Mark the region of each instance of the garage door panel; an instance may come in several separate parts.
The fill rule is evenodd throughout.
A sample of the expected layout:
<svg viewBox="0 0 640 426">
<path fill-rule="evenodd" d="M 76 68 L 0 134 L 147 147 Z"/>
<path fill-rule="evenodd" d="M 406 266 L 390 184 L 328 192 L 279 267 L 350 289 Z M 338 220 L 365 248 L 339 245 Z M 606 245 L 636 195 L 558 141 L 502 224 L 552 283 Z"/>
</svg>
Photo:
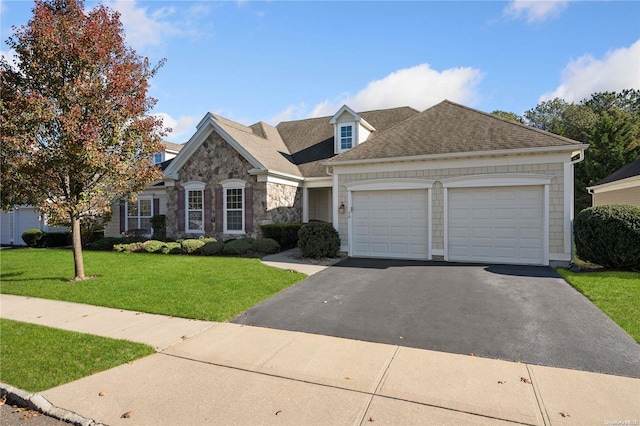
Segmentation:
<svg viewBox="0 0 640 426">
<path fill-rule="evenodd" d="M 351 256 L 360 256 L 404 258 L 418 258 L 423 259 L 427 257 L 427 231 L 428 227 L 427 206 L 427 190 L 387 190 L 383 191 L 357 191 L 352 194 L 353 213 L 352 217 L 353 239 Z M 369 214 L 357 214 L 366 209 Z"/>
<path fill-rule="evenodd" d="M 543 264 L 543 186 L 528 186 L 522 187 L 471 188 L 452 188 L 448 190 L 448 256 L 449 260 Z"/>
</svg>

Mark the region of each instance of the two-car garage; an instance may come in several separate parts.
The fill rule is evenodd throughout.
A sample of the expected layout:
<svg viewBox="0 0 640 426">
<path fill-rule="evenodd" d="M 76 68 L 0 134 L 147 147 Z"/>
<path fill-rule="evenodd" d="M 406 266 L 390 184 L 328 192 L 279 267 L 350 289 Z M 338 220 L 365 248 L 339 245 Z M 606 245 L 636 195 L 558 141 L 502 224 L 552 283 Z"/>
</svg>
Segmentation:
<svg viewBox="0 0 640 426">
<path fill-rule="evenodd" d="M 548 213 L 548 192 L 545 188 L 552 178 L 545 176 L 534 177 L 503 180 L 484 177 L 444 180 L 439 188 L 444 199 L 441 214 L 437 214 L 440 205 L 433 206 L 433 181 L 423 181 L 420 189 L 415 181 L 407 182 L 408 188 L 389 189 L 403 185 L 398 179 L 389 184 L 364 183 L 349 185 L 349 255 L 355 257 L 418 259 L 430 259 L 435 255 L 441 255 L 448 261 L 548 265 Z M 432 249 L 432 243 L 437 241 L 438 235 L 432 236 L 434 227 L 442 229 L 441 236 L 443 249 Z"/>
</svg>

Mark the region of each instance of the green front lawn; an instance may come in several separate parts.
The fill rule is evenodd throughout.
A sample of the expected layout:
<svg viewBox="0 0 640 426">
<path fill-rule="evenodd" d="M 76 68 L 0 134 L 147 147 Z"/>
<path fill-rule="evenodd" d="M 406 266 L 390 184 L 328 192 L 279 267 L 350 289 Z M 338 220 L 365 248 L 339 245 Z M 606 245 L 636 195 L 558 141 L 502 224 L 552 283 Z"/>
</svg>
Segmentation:
<svg viewBox="0 0 640 426">
<path fill-rule="evenodd" d="M 217 321 L 225 321 L 305 278 L 304 274 L 269 267 L 261 263 L 259 259 L 103 252 L 88 251 L 84 253 L 86 275 L 97 275 L 97 278 L 75 283 L 67 282 L 73 275 L 73 255 L 69 249 L 12 249 L 0 251 L 0 292 L 4 293 L 67 301 L 188 318 Z"/>
<path fill-rule="evenodd" d="M 0 343 L 0 381 L 31 392 L 37 392 L 64 384 L 95 373 L 100 372 L 154 353 L 154 348 L 142 344 L 67 331 L 3 319 L 0 319 L 1 338 Z"/>
<path fill-rule="evenodd" d="M 638 342 L 640 343 L 640 273 L 632 272 L 609 271 L 597 272 L 572 272 L 565 269 L 556 270 L 565 280 L 582 293 Z"/>
</svg>

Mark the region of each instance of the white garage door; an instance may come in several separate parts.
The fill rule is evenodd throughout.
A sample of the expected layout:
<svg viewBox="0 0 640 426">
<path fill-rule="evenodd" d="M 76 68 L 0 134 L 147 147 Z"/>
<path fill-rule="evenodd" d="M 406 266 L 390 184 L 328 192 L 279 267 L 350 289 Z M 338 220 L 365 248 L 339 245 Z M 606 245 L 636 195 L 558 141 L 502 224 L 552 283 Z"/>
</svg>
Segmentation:
<svg viewBox="0 0 640 426">
<path fill-rule="evenodd" d="M 448 192 L 448 259 L 459 261 L 529 264 L 544 264 L 543 239 L 543 221 L 544 191 L 542 186 L 523 186 L 521 187 L 452 188 Z"/>
<path fill-rule="evenodd" d="M 0 244 L 6 245 L 10 245 L 13 241 L 13 210 L 8 212 L 0 212 Z"/>
<path fill-rule="evenodd" d="M 353 238 L 351 256 L 414 259 L 427 259 L 428 247 L 428 218 L 427 189 L 412 190 L 354 191 L 352 197 L 352 220 Z"/>
</svg>

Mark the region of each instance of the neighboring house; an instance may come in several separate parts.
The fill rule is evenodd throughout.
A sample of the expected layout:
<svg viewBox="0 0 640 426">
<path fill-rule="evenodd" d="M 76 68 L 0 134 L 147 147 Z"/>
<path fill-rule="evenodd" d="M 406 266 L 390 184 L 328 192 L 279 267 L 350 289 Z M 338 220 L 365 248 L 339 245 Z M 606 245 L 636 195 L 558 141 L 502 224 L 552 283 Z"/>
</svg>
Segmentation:
<svg viewBox="0 0 640 426">
<path fill-rule="evenodd" d="M 0 212 L 0 245 L 26 245 L 22 239 L 22 234 L 29 229 L 38 229 L 45 232 L 67 232 L 67 227 L 60 227 L 50 226 L 47 222 L 46 216 L 39 212 L 32 206 L 24 205 L 20 205 L 7 212 Z"/>
<path fill-rule="evenodd" d="M 592 197 L 592 206 L 618 204 L 622 204 L 640 206 L 640 157 L 634 161 L 627 164 L 618 170 L 598 182 L 593 186 L 587 188 Z"/>
<path fill-rule="evenodd" d="M 573 186 L 573 165 L 582 159 L 587 145 L 450 102 L 445 101 L 422 112 L 406 107 L 357 113 L 345 105 L 332 116 L 279 123 L 275 128 L 263 122 L 245 126 L 211 113 L 206 114 L 197 127 L 196 132 L 164 170 L 164 187 L 151 187 L 142 195 L 157 200 L 158 212 L 167 214 L 167 235 L 174 238 L 212 236 L 225 239 L 260 234 L 260 224 L 320 220 L 331 222 L 340 234 L 342 250 L 351 256 L 546 265 L 571 262 L 572 256 Z M 114 223 L 127 222 L 115 216 L 123 209 L 114 209 Z"/>
<path fill-rule="evenodd" d="M 68 232 L 68 227 L 57 227 L 48 225 L 46 216 L 37 211 L 33 206 L 20 205 L 7 212 L 0 212 L 0 245 L 26 245 L 21 237 L 23 232 L 29 229 L 39 229 L 45 232 Z M 148 213 L 161 211 L 159 200 L 155 202 L 155 211 L 153 206 L 154 194 L 153 187 L 141 193 L 142 200 L 130 205 L 124 204 L 125 209 L 129 207 L 130 219 L 124 229 L 135 226 L 135 230 L 146 227 L 150 228 Z M 154 164 L 162 163 L 161 168 L 165 168 L 184 146 L 164 141 L 165 151 L 154 154 Z M 107 223 L 107 227 L 114 227 L 114 221 Z M 123 215 L 118 212 L 118 217 L 126 217 L 126 213 Z M 162 186 L 165 184 L 161 182 L 155 185 Z M 116 230 L 119 225 L 115 223 Z M 109 230 L 112 235 L 114 230 Z"/>
</svg>

